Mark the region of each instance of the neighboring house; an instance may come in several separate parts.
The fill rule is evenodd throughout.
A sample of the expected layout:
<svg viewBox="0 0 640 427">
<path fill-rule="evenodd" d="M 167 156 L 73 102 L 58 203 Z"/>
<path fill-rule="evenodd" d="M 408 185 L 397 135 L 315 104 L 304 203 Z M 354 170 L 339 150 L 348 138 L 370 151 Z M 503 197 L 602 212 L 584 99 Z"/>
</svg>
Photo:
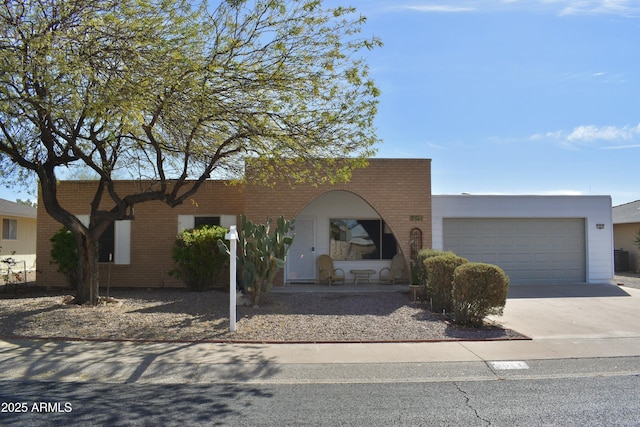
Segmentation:
<svg viewBox="0 0 640 427">
<path fill-rule="evenodd" d="M 102 278 L 109 276 L 111 286 L 172 287 L 183 285 L 167 273 L 175 266 L 169 253 L 179 230 L 207 223 L 229 226 L 238 223 L 238 216 L 244 214 L 251 220 L 260 222 L 283 215 L 289 219 L 295 218 L 295 236 L 284 271 L 275 284 L 316 282 L 318 256 L 326 254 L 333 258 L 335 267 L 345 270 L 347 281 L 355 279 L 350 270 L 374 270 L 373 281 L 378 278 L 377 272 L 390 265 L 394 254 L 402 253 L 408 270 L 409 262 L 421 248 L 451 248 L 474 261 L 488 261 L 481 252 L 488 252 L 491 245 L 500 244 L 491 232 L 473 236 L 474 230 L 484 229 L 484 224 L 455 222 L 460 219 L 483 221 L 490 218 L 508 227 L 500 232 L 512 242 L 511 248 L 528 246 L 531 250 L 518 252 L 517 259 L 529 256 L 532 263 L 526 268 L 511 268 L 514 264 L 505 257 L 493 257 L 512 276 L 512 283 L 571 282 L 589 283 L 610 280 L 612 276 L 612 234 L 610 197 L 537 197 L 535 203 L 527 203 L 525 198 L 511 195 L 496 199 L 491 196 L 431 196 L 431 159 L 370 159 L 368 167 L 355 170 L 350 182 L 331 185 L 297 185 L 293 187 L 283 183 L 270 187 L 248 183 L 243 185 L 214 180 L 206 182 L 190 201 L 171 209 L 160 202 L 149 202 L 136 205 L 134 221 L 119 221 L 103 236 L 101 256 L 104 262 L 112 252 L 114 262 L 108 272 L 106 263 L 102 265 Z M 38 258 L 45 261 L 40 263 L 40 283 L 48 285 L 64 285 L 64 280 L 49 262 L 50 238 L 61 226 L 46 214 L 38 217 Z M 97 183 L 89 181 L 62 181 L 58 188 L 58 196 L 63 206 L 84 220 L 88 219 L 90 200 Z M 565 255 L 566 245 L 553 252 L 549 248 L 559 242 L 552 240 L 558 227 L 564 230 L 567 225 L 571 228 L 570 237 L 579 248 Z M 121 181 L 116 184 L 124 190 L 150 184 L 134 181 Z M 465 242 L 471 241 L 485 249 L 470 253 Z M 538 228 L 549 228 L 551 233 L 536 235 Z M 535 230 L 524 234 L 518 231 L 523 227 Z M 544 245 L 544 258 L 536 249 Z M 539 275 L 546 270 L 550 271 L 543 279 Z M 455 230 L 468 230 L 459 235 Z"/>
<path fill-rule="evenodd" d="M 640 200 L 613 207 L 614 247 L 616 251 L 615 255 L 616 261 L 616 271 L 627 271 L 638 272 L 640 269 L 640 252 L 635 241 L 640 229 Z"/>
<path fill-rule="evenodd" d="M 37 219 L 37 209 L 27 205 L 15 203 L 4 199 L 0 199 L 0 220 L 2 224 L 2 229 L 0 237 L 0 260 L 10 257 L 14 259 L 19 263 L 19 267 L 26 266 L 26 270 L 35 270 L 36 254 Z M 5 265 L 0 262 L 0 269 L 4 271 Z"/>
</svg>

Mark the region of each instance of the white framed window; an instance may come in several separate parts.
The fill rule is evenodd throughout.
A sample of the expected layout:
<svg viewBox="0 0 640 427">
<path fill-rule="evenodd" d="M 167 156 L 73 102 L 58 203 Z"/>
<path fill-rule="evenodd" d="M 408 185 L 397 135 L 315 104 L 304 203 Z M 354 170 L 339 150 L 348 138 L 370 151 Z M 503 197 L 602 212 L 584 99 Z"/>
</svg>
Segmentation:
<svg viewBox="0 0 640 427">
<path fill-rule="evenodd" d="M 395 238 L 382 219 L 356 219 L 330 218 L 330 255 L 333 260 L 385 260 L 392 259 L 397 252 L 397 243 Z"/>
<path fill-rule="evenodd" d="M 236 215 L 178 215 L 178 227 L 177 234 L 181 233 L 183 230 L 195 228 L 204 225 L 218 225 L 229 229 L 231 225 L 236 225 Z"/>
<path fill-rule="evenodd" d="M 99 262 L 109 262 L 109 254 L 112 255 L 113 264 L 130 264 L 131 248 L 131 220 L 123 220 L 121 221 L 116 221 L 110 225 L 100 238 L 98 243 L 99 245 Z M 77 217 L 86 227 L 89 223 L 89 215 L 77 215 Z"/>
<path fill-rule="evenodd" d="M 17 219 L 3 218 L 2 223 L 2 240 L 17 240 L 17 230 L 18 226 L 17 223 Z"/>
</svg>

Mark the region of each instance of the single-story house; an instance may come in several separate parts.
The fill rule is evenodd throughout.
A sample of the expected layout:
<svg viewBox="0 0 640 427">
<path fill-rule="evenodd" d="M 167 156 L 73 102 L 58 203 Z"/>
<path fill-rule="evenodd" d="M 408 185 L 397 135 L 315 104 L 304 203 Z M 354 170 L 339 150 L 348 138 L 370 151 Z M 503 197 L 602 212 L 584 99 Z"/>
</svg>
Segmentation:
<svg viewBox="0 0 640 427">
<path fill-rule="evenodd" d="M 636 272 L 640 271 L 640 252 L 635 241 L 638 235 L 640 228 L 640 200 L 613 207 L 613 228 L 614 232 L 615 266 L 615 271 L 627 271 Z"/>
<path fill-rule="evenodd" d="M 149 202 L 136 205 L 134 221 L 117 221 L 102 243 L 105 262 L 107 253 L 114 253 L 109 273 L 111 286 L 174 287 L 183 285 L 168 274 L 174 266 L 171 256 L 171 248 L 179 231 L 203 224 L 219 224 L 226 227 L 238 223 L 238 216 L 243 214 L 253 221 L 263 222 L 269 217 L 295 218 L 295 237 L 285 268 L 275 285 L 315 282 L 318 276 L 317 258 L 322 254 L 330 255 L 336 268 L 341 268 L 350 280 L 354 280 L 353 270 L 374 270 L 371 279 L 376 280 L 381 269 L 390 266 L 394 254 L 403 254 L 408 273 L 410 261 L 422 247 L 450 249 L 472 260 L 492 262 L 501 266 L 514 277 L 513 283 L 544 282 L 589 282 L 610 280 L 613 274 L 612 251 L 611 201 L 608 197 L 527 198 L 516 196 L 497 198 L 489 196 L 431 196 L 431 159 L 370 159 L 368 167 L 355 170 L 350 182 L 315 186 L 279 184 L 268 186 L 249 183 L 241 185 L 221 180 L 207 181 L 190 201 L 172 209 L 160 202 Z M 494 228 L 512 240 L 512 245 L 528 245 L 531 264 L 526 269 L 501 256 L 484 258 L 490 243 L 480 234 L 475 236 L 476 248 L 473 253 L 464 245 L 470 240 L 456 233 L 457 229 L 473 230 L 484 227 L 483 220 L 499 221 Z M 48 285 L 64 285 L 64 280 L 49 262 L 50 238 L 61 226 L 44 213 L 38 217 L 38 256 L 42 261 L 40 278 Z M 61 181 L 57 193 L 64 207 L 80 217 L 89 215 L 89 202 L 97 184 L 91 181 Z M 550 250 L 560 242 L 554 240 L 557 228 L 564 230 L 568 225 L 573 230 L 569 233 L 578 249 L 565 246 Z M 118 181 L 117 186 L 122 190 L 140 188 L 140 181 Z M 107 263 L 102 265 L 102 277 L 107 278 Z M 480 223 L 456 222 L 475 218 Z M 521 262 L 526 251 L 521 250 L 517 259 Z M 529 234 L 522 232 L 522 226 L 531 229 Z M 537 248 L 544 245 L 544 258 Z M 540 227 L 550 232 L 537 234 Z M 552 271 L 541 278 L 544 269 Z M 502 231 L 499 224 L 510 224 Z M 533 245 L 525 239 L 535 239 Z"/>
<path fill-rule="evenodd" d="M 331 185 L 297 185 L 293 188 L 287 184 L 272 186 L 250 184 L 241 185 L 222 180 L 206 181 L 191 200 L 173 209 L 160 202 L 148 202 L 135 205 L 135 220 L 119 221 L 103 235 L 101 261 L 108 261 L 108 254 L 113 253 L 113 265 L 103 264 L 101 274 L 103 281 L 109 273 L 111 286 L 171 287 L 182 286 L 181 282 L 168 275 L 174 267 L 170 251 L 180 230 L 203 224 L 219 224 L 226 227 L 238 223 L 238 216 L 244 214 L 252 221 L 263 222 L 269 217 L 276 218 L 281 215 L 288 219 L 296 218 L 295 238 L 283 273 L 276 284 L 316 280 L 316 258 L 322 254 L 334 254 L 335 266 L 343 269 L 351 280 L 351 269 L 373 269 L 377 271 L 391 264 L 391 259 L 396 253 L 411 254 L 410 237 L 420 233 L 419 248 L 431 246 L 431 216 L 430 159 L 370 159 L 367 168 L 355 170 L 350 182 Z M 40 264 L 39 282 L 52 286 L 64 286 L 66 281 L 50 262 L 50 237 L 62 226 L 46 214 L 38 217 L 38 253 Z M 82 219 L 88 218 L 91 199 L 97 185 L 96 181 L 60 181 L 57 192 L 62 206 Z M 149 183 L 137 181 L 118 181 L 118 189 L 123 195 Z M 345 244 L 353 249 L 344 252 Z"/>
<path fill-rule="evenodd" d="M 18 267 L 30 270 L 35 270 L 36 254 L 37 219 L 37 208 L 24 204 L 15 203 L 4 199 L 0 199 L 0 220 L 2 224 L 2 231 L 0 237 L 0 260 L 11 258 L 18 262 Z M 4 271 L 6 266 L 4 263 L 0 263 L 0 270 Z"/>
</svg>

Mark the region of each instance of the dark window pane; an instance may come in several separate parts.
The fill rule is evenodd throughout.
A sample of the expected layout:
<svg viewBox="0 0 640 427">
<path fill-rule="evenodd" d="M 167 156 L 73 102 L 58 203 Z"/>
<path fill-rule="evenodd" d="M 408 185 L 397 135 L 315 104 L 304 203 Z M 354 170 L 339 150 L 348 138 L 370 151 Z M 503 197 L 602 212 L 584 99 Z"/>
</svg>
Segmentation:
<svg viewBox="0 0 640 427">
<path fill-rule="evenodd" d="M 99 239 L 98 244 L 99 258 L 99 262 L 109 262 L 109 255 L 112 254 L 112 261 L 115 256 L 115 227 L 113 221 L 109 226 L 103 233 Z"/>
<path fill-rule="evenodd" d="M 3 221 L 2 239 L 7 240 L 17 240 L 17 220 L 13 219 L 6 219 L 6 217 Z"/>
<path fill-rule="evenodd" d="M 194 220 L 194 228 L 199 228 L 205 226 L 220 226 L 220 218 L 219 216 L 213 217 L 201 216 L 203 217 L 195 217 Z"/>
</svg>

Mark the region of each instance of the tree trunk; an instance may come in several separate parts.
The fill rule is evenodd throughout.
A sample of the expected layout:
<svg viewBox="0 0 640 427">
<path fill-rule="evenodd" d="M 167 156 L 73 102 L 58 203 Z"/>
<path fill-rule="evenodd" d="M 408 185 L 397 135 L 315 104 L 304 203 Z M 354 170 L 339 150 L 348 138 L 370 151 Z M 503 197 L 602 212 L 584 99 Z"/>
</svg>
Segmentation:
<svg viewBox="0 0 640 427">
<path fill-rule="evenodd" d="M 261 302 L 262 288 L 262 284 L 260 280 L 258 279 L 254 285 L 252 306 L 258 307 L 259 306 Z"/>
<path fill-rule="evenodd" d="M 88 303 L 92 305 L 96 305 L 98 301 L 99 283 L 99 267 L 98 244 L 97 240 L 85 235 L 77 236 L 79 254 L 77 292 L 75 302 L 79 304 L 83 304 Z"/>
</svg>

